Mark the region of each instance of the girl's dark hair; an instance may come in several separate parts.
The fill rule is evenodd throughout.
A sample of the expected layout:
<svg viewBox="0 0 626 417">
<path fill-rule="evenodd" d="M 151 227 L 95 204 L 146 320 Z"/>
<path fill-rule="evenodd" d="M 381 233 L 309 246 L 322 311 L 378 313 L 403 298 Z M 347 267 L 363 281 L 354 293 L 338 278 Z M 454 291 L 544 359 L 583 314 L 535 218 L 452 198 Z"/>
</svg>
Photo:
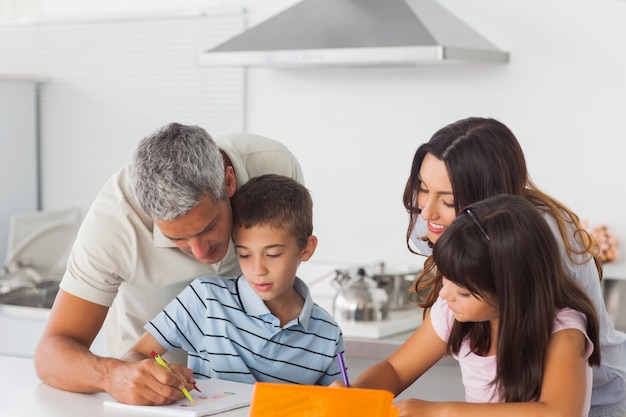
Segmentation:
<svg viewBox="0 0 626 417">
<path fill-rule="evenodd" d="M 597 250 L 594 240 L 581 226 L 577 215 L 561 203 L 538 189 L 529 177 L 523 152 L 517 138 L 507 126 L 496 120 L 489 118 L 472 117 L 459 120 L 442 128 L 433 135 L 429 141 L 418 147 L 413 159 L 410 175 L 406 184 L 403 196 L 403 203 L 409 214 L 409 223 L 406 235 L 407 246 L 411 252 L 416 253 L 409 244 L 411 234 L 416 223 L 420 212 L 417 200 L 417 195 L 421 185 L 420 172 L 423 159 L 428 152 L 445 163 L 451 183 L 456 213 L 460 213 L 463 208 L 472 203 L 500 194 L 507 194 L 523 196 L 539 209 L 550 214 L 555 220 L 566 249 L 567 255 L 573 263 L 582 264 L 593 258 L 601 278 L 602 275 L 601 264 L 593 255 Z M 440 288 L 433 287 L 436 270 L 432 258 L 428 258 L 425 262 L 423 271 L 416 281 L 415 289 L 421 298 L 418 304 L 426 310 L 435 302 Z M 570 238 L 567 231 L 574 229 L 575 243 Z"/>
<path fill-rule="evenodd" d="M 587 318 L 587 334 L 595 348 L 588 361 L 590 365 L 600 365 L 598 318 L 593 304 L 576 282 L 568 276 L 563 268 L 556 239 L 547 222 L 533 204 L 523 197 L 511 195 L 500 195 L 470 205 L 460 213 L 433 247 L 433 257 L 439 272 L 436 279 L 440 281 L 443 276 L 478 297 L 492 301 L 498 310 L 497 370 L 494 383 L 505 402 L 533 401 L 539 399 L 547 350 L 557 309 L 569 308 L 582 312 Z M 448 343 L 449 353 L 458 353 L 462 343 L 467 339 L 471 350 L 478 355 L 486 355 L 491 345 L 490 322 L 460 322 L 454 321 Z"/>
</svg>

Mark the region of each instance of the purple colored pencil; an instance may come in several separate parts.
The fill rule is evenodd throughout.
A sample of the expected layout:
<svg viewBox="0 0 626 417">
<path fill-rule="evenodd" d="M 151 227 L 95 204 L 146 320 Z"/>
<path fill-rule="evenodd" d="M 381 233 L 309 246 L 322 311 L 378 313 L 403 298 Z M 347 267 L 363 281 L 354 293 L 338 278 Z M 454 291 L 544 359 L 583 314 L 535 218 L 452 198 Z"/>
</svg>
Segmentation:
<svg viewBox="0 0 626 417">
<path fill-rule="evenodd" d="M 347 371 L 343 355 L 341 352 L 337 354 L 343 381 L 346 387 L 350 387 Z"/>
</svg>

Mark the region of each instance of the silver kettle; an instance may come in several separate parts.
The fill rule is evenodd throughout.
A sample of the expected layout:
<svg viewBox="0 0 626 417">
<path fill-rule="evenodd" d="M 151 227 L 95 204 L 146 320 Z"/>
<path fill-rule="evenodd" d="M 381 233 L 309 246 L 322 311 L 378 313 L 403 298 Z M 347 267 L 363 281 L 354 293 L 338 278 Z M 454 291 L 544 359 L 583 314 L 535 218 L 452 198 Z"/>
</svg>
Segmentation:
<svg viewBox="0 0 626 417">
<path fill-rule="evenodd" d="M 337 270 L 335 278 L 332 282 L 337 291 L 333 301 L 333 315 L 337 320 L 358 322 L 363 321 L 379 321 L 387 318 L 389 309 L 389 297 L 387 292 L 384 288 L 379 288 L 377 282 L 367 276 L 363 268 L 359 268 L 356 277 L 351 277 L 348 272 Z"/>
</svg>

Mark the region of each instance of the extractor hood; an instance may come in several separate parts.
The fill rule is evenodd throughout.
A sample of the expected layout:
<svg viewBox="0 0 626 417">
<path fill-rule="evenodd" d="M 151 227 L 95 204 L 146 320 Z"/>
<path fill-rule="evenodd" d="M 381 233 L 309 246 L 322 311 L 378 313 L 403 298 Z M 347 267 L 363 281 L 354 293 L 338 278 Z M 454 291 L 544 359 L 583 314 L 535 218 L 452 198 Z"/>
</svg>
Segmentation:
<svg viewBox="0 0 626 417">
<path fill-rule="evenodd" d="M 500 50 L 433 0 L 304 0 L 204 53 L 200 57 L 200 64 L 216 66 L 262 66 L 277 67 L 342 66 L 404 66 L 446 63 L 479 62 L 503 63 L 508 61 L 508 53 Z"/>
</svg>

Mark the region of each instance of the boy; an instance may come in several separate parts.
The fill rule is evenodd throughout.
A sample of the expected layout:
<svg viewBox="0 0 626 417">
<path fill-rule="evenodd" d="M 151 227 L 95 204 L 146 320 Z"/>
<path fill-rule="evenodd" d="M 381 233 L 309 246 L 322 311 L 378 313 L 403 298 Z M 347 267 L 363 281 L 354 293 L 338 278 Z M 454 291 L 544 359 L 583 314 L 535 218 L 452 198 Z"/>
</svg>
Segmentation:
<svg viewBox="0 0 626 417">
<path fill-rule="evenodd" d="M 233 240 L 243 275 L 236 278 L 205 276 L 197 278 L 185 289 L 154 319 L 145 326 L 146 332 L 124 356 L 125 360 L 139 360 L 148 358 L 154 362 L 152 382 L 136 389 L 136 403 L 158 404 L 181 399 L 183 382 L 188 389 L 193 389 L 194 378 L 218 378 L 250 383 L 257 381 L 327 385 L 341 377 L 337 354 L 343 351 L 343 340 L 340 328 L 330 314 L 315 304 L 305 283 L 295 276 L 298 265 L 312 256 L 317 245 L 317 238 L 312 235 L 312 201 L 307 188 L 287 177 L 271 174 L 253 178 L 240 188 L 231 201 L 233 217 Z M 175 348 L 183 348 L 189 353 L 188 369 L 173 365 L 174 374 L 170 374 L 149 357 L 152 350 L 160 354 Z"/>
</svg>

